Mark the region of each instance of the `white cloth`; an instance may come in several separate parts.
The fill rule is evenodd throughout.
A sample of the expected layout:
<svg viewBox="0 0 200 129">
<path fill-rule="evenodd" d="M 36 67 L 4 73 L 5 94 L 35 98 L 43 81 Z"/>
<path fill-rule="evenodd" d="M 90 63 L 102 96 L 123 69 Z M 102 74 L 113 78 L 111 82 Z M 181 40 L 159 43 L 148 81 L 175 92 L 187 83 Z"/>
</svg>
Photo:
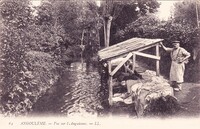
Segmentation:
<svg viewBox="0 0 200 129">
<path fill-rule="evenodd" d="M 175 61 L 172 61 L 170 72 L 170 81 L 175 81 L 181 83 L 184 81 L 184 77 L 183 79 L 185 68 L 185 64 L 183 63 L 179 64 Z"/>
<path fill-rule="evenodd" d="M 184 80 L 184 76 L 185 66 L 184 62 L 180 63 L 179 64 L 179 60 L 184 58 L 186 56 L 191 54 L 185 50 L 186 49 L 179 47 L 181 48 L 175 49 L 174 48 L 171 52 L 171 58 L 172 60 L 170 72 L 170 81 L 175 81 L 179 83 L 182 83 Z"/>
</svg>

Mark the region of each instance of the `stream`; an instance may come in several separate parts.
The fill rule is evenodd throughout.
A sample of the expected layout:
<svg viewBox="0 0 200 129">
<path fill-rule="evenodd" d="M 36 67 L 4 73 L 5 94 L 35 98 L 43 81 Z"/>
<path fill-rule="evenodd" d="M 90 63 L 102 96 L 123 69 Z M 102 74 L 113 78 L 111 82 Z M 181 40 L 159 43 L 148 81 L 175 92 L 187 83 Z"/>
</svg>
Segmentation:
<svg viewBox="0 0 200 129">
<path fill-rule="evenodd" d="M 102 88 L 106 85 L 102 86 L 101 82 L 101 77 L 99 74 L 98 70 L 98 66 L 93 63 L 87 63 L 83 61 L 75 61 L 77 62 L 73 62 L 68 65 L 67 64 L 64 72 L 63 70 L 63 74 L 59 81 L 55 86 L 50 89 L 42 96 L 40 98 L 37 102 L 33 107 L 33 110 L 31 114 L 36 115 L 44 115 L 75 116 L 96 116 L 94 117 L 104 114 L 109 110 L 109 106 L 107 106 L 107 98 L 105 88 Z"/>
</svg>

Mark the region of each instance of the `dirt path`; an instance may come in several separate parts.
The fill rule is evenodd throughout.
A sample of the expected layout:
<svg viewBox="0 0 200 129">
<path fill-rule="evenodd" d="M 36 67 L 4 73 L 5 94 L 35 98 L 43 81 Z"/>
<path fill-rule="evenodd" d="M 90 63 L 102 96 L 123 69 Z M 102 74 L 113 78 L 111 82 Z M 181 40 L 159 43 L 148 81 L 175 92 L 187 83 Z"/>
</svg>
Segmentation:
<svg viewBox="0 0 200 129">
<path fill-rule="evenodd" d="M 175 92 L 175 96 L 176 96 L 181 105 L 181 110 L 178 111 L 176 115 L 176 116 L 181 117 L 199 117 L 200 115 L 200 84 L 198 83 L 184 83 L 182 89 L 182 91 L 180 92 Z"/>
</svg>

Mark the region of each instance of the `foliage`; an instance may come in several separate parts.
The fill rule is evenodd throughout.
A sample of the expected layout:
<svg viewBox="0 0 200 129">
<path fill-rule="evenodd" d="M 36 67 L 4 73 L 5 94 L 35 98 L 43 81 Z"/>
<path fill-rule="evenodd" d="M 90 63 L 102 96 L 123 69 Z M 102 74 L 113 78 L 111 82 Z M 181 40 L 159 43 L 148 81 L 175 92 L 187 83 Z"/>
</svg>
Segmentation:
<svg viewBox="0 0 200 129">
<path fill-rule="evenodd" d="M 61 56 L 61 48 L 57 38 L 57 33 L 54 28 L 53 24 L 53 18 L 44 8 L 40 10 L 38 17 L 34 17 L 33 12 L 27 1 L 6 0 L 1 2 L 1 6 L 0 8 L 2 20 L 0 49 L 1 49 L 1 57 L 0 63 L 1 69 L 0 73 L 1 81 L 0 83 L 2 92 L 1 95 L 1 111 L 6 115 L 18 115 L 25 114 L 31 110 L 33 103 L 37 100 L 39 96 L 55 83 L 58 78 L 57 72 L 54 72 L 60 64 L 59 60 Z M 33 50 L 38 52 L 33 52 Z"/>
<path fill-rule="evenodd" d="M 175 5 L 174 16 L 175 22 L 180 23 L 183 25 L 188 24 L 189 24 L 194 27 L 198 26 L 197 25 L 197 21 L 196 6 L 198 9 L 198 14 L 200 14 L 200 7 L 199 2 L 198 2 L 195 0 L 184 0 L 184 1 L 176 3 Z"/>
<path fill-rule="evenodd" d="M 116 1 L 110 0 L 104 0 L 106 1 L 101 1 L 103 8 L 102 8 L 103 10 L 101 11 L 103 16 L 111 15 L 111 16 L 115 17 L 115 18 L 119 16 L 118 14 L 122 11 L 123 8 L 128 7 L 132 7 L 130 8 L 128 9 L 133 9 L 134 7 L 133 14 L 138 11 L 139 14 L 143 15 L 147 13 L 148 12 L 152 13 L 156 11 L 156 10 L 159 6 L 159 2 L 158 4 L 157 0 L 120 0 Z M 137 7 L 138 9 L 138 10 L 136 9 Z"/>
<path fill-rule="evenodd" d="M 8 97 L 6 98 L 3 96 L 1 100 L 4 106 L 3 111 L 8 113 L 10 112 L 14 112 L 17 110 L 21 110 L 22 112 L 25 110 L 23 105 L 29 106 L 29 100 L 25 99 L 23 92 L 23 89 L 26 89 L 29 84 L 29 80 L 32 76 L 28 69 L 24 60 L 24 53 L 26 49 L 26 43 L 27 39 L 25 35 L 26 30 L 25 29 L 31 21 L 30 18 L 30 8 L 26 5 L 27 3 L 23 1 L 23 2 L 19 1 L 15 1 L 9 0 L 11 1 L 2 1 L 1 4 L 1 13 L 3 25 L 1 29 L 1 80 L 1 84 L 3 91 L 2 95 L 3 94 Z"/>
<path fill-rule="evenodd" d="M 158 28 L 160 21 L 156 16 L 152 14 L 148 14 L 148 15 L 143 16 L 139 18 L 133 22 L 129 24 L 124 28 L 126 29 L 120 30 L 117 32 L 115 37 L 119 37 L 119 40 L 126 39 L 133 37 L 147 37 L 151 36 L 154 37 L 157 33 L 156 28 Z"/>
<path fill-rule="evenodd" d="M 188 25 L 183 25 L 179 23 L 174 22 L 174 20 L 173 19 L 166 22 L 158 20 L 160 19 L 154 15 L 150 14 L 142 17 L 141 17 L 134 22 L 131 23 L 127 25 L 127 27 L 123 30 L 118 31 L 118 32 L 117 36 L 122 35 L 123 37 L 121 38 L 127 39 L 133 37 L 155 38 L 161 38 L 165 39 L 165 42 L 170 43 L 170 41 L 175 40 L 180 40 L 183 46 L 184 45 L 186 44 L 191 45 L 191 41 L 196 31 L 191 25 L 187 24 Z"/>
<path fill-rule="evenodd" d="M 96 4 L 94 0 L 79 1 L 77 0 L 71 1 L 73 0 L 59 1 L 53 1 L 49 0 L 51 5 L 53 9 L 53 16 L 55 20 L 56 20 L 54 25 L 58 26 L 57 27 L 57 32 L 61 31 L 63 35 L 59 34 L 57 35 L 60 36 L 62 40 L 64 45 L 68 48 L 74 48 L 75 45 L 80 49 L 80 45 L 82 41 L 83 45 L 90 46 L 95 48 L 94 51 L 98 51 L 97 50 L 99 46 L 99 30 L 102 25 L 102 22 L 100 17 L 98 13 L 98 9 Z M 78 55 L 79 53 L 79 52 L 73 54 L 77 54 L 77 55 L 73 55 L 74 57 Z M 51 13 L 50 9 L 48 12 L 50 11 Z"/>
<path fill-rule="evenodd" d="M 157 99 L 152 100 L 148 105 L 145 110 L 145 113 L 143 113 L 147 116 L 155 117 L 155 116 L 159 117 L 158 116 L 164 117 L 163 116 L 167 117 L 165 116 L 171 116 L 175 114 L 175 113 L 181 109 L 181 105 L 178 103 L 177 99 L 173 97 L 168 95 L 169 96 L 163 97 L 161 97 Z"/>
</svg>

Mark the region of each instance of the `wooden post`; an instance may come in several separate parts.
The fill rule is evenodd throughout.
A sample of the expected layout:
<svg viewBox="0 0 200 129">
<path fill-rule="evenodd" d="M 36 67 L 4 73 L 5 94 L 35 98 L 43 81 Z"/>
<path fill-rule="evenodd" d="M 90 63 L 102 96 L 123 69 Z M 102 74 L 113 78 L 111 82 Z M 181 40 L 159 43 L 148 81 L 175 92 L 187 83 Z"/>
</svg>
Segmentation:
<svg viewBox="0 0 200 129">
<path fill-rule="evenodd" d="M 140 52 L 132 52 L 135 54 L 139 56 L 140 56 L 152 59 L 159 60 L 160 60 L 160 56 L 158 56 L 147 54 Z"/>
<path fill-rule="evenodd" d="M 157 58 L 156 63 L 156 75 L 159 76 L 160 74 L 160 68 L 159 64 L 160 66 L 160 62 Z M 157 57 L 161 56 L 159 54 L 159 43 L 157 43 L 156 46 L 156 56 L 159 56 Z"/>
<path fill-rule="evenodd" d="M 112 82 L 113 78 L 112 80 L 112 75 L 110 75 L 112 66 L 111 63 L 111 61 L 108 61 L 108 67 L 109 77 L 108 81 L 109 89 L 109 103 L 112 107 L 113 103 L 112 99 L 113 95 L 113 89 Z"/>
<path fill-rule="evenodd" d="M 197 2 L 199 1 L 196 1 L 196 16 L 197 24 L 197 28 L 199 28 L 199 20 L 198 7 L 198 3 Z"/>
<path fill-rule="evenodd" d="M 126 64 L 124 64 L 125 73 L 127 73 L 128 72 L 126 66 Z"/>
<path fill-rule="evenodd" d="M 81 42 L 81 46 L 80 44 L 81 50 L 81 59 L 82 71 L 83 69 L 83 54 L 84 48 L 85 48 L 83 44 L 84 38 L 85 29 L 83 29 L 82 33 Z"/>
<path fill-rule="evenodd" d="M 133 73 L 135 69 L 136 64 L 135 66 L 136 62 L 136 56 L 133 52 L 133 56 L 132 69 Z"/>
<path fill-rule="evenodd" d="M 110 39 L 110 30 L 113 17 L 111 16 L 107 16 L 105 17 L 104 18 L 104 37 L 105 47 L 109 47 L 110 43 L 109 45 Z"/>
</svg>

